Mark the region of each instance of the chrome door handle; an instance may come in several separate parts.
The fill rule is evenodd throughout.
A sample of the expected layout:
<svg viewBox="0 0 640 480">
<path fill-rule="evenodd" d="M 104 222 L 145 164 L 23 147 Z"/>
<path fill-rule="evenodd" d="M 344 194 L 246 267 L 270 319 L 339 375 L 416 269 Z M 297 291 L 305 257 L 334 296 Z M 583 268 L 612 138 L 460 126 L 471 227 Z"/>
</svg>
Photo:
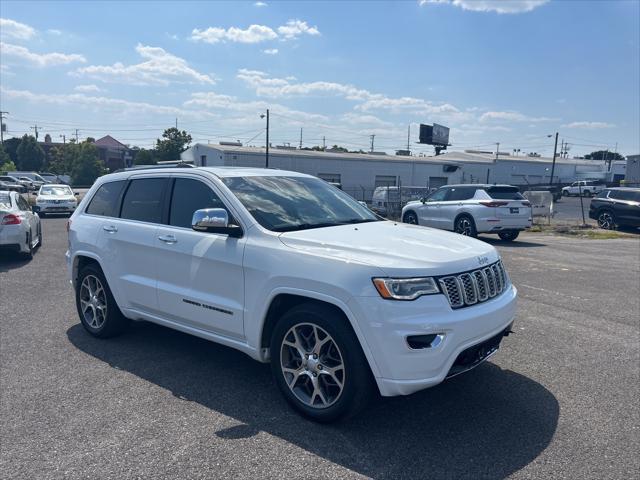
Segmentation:
<svg viewBox="0 0 640 480">
<path fill-rule="evenodd" d="M 108 226 L 103 226 L 103 230 L 106 232 L 110 233 L 114 233 L 118 231 L 117 227 L 116 227 L 112 225 Z"/>
<path fill-rule="evenodd" d="M 159 240 L 168 244 L 172 244 L 177 243 L 177 240 L 175 236 L 173 235 L 160 235 L 162 236 L 158 236 L 158 238 Z"/>
</svg>

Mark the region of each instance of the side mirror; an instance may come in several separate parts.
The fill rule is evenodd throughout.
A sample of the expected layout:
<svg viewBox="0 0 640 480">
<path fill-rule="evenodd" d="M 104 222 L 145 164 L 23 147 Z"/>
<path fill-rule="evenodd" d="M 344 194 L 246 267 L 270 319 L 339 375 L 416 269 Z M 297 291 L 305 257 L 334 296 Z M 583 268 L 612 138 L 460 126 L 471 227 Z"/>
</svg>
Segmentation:
<svg viewBox="0 0 640 480">
<path fill-rule="evenodd" d="M 426 202 L 426 197 L 422 197 L 421 199 L 420 197 L 420 202 L 423 204 L 427 203 Z"/>
<path fill-rule="evenodd" d="M 197 231 L 213 233 L 226 234 L 231 237 L 239 238 L 243 234 L 241 227 L 234 225 L 230 225 L 227 210 L 220 208 L 211 208 L 207 209 L 200 209 L 195 211 L 192 217 L 192 229 Z"/>
</svg>

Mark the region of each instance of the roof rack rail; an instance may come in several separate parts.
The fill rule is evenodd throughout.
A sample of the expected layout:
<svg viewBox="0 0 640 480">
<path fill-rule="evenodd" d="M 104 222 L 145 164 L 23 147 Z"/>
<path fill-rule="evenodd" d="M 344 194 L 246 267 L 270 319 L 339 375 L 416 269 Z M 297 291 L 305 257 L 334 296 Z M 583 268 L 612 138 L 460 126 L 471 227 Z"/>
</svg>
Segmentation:
<svg viewBox="0 0 640 480">
<path fill-rule="evenodd" d="M 179 162 L 174 164 L 154 165 L 142 165 L 124 168 L 114 171 L 114 173 L 129 171 L 148 170 L 154 169 L 173 168 L 195 168 L 195 165 L 185 162 Z"/>
</svg>

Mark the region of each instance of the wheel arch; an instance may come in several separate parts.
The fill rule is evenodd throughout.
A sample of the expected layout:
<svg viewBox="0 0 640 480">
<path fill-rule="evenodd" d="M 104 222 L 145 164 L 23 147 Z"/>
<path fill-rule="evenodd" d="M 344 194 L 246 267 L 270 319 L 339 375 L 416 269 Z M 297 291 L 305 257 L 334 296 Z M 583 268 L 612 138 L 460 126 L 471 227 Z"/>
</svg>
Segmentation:
<svg viewBox="0 0 640 480">
<path fill-rule="evenodd" d="M 76 287 L 78 275 L 81 269 L 90 264 L 96 264 L 104 274 L 104 270 L 100 262 L 99 257 L 91 253 L 87 252 L 81 252 L 76 254 L 75 254 L 72 260 L 71 273 L 71 278 L 74 288 Z"/>
<path fill-rule="evenodd" d="M 353 314 L 346 304 L 337 299 L 312 292 L 300 291 L 282 291 L 274 293 L 270 300 L 269 305 L 264 315 L 259 336 L 258 352 L 262 361 L 268 361 L 270 357 L 269 348 L 271 336 L 278 321 L 288 310 L 304 303 L 313 303 L 329 307 L 337 313 L 353 331 L 367 360 L 370 369 L 374 377 L 379 377 L 379 370 L 367 343 L 357 323 Z"/>
<path fill-rule="evenodd" d="M 419 223 L 419 217 L 417 211 L 412 208 L 410 208 L 408 209 L 402 213 L 402 222 L 404 222 L 404 219 L 407 214 L 411 214 L 415 215 L 417 223 L 418 225 Z"/>
</svg>

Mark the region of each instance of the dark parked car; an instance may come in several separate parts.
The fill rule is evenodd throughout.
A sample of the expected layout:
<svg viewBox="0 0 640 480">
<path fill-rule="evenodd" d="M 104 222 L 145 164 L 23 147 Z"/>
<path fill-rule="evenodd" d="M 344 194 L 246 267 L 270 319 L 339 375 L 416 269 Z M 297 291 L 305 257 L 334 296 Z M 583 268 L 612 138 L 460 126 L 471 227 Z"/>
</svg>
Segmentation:
<svg viewBox="0 0 640 480">
<path fill-rule="evenodd" d="M 614 229 L 618 226 L 629 226 L 636 227 L 640 226 L 640 188 L 621 188 L 608 188 L 599 193 L 596 197 L 592 199 L 589 213 L 589 217 L 596 220 L 600 228 L 609 229 Z"/>
<path fill-rule="evenodd" d="M 17 191 L 20 193 L 25 193 L 28 191 L 28 187 L 25 183 L 20 181 L 16 178 L 8 175 L 0 176 L 0 182 L 2 182 L 3 189 Z"/>
</svg>

